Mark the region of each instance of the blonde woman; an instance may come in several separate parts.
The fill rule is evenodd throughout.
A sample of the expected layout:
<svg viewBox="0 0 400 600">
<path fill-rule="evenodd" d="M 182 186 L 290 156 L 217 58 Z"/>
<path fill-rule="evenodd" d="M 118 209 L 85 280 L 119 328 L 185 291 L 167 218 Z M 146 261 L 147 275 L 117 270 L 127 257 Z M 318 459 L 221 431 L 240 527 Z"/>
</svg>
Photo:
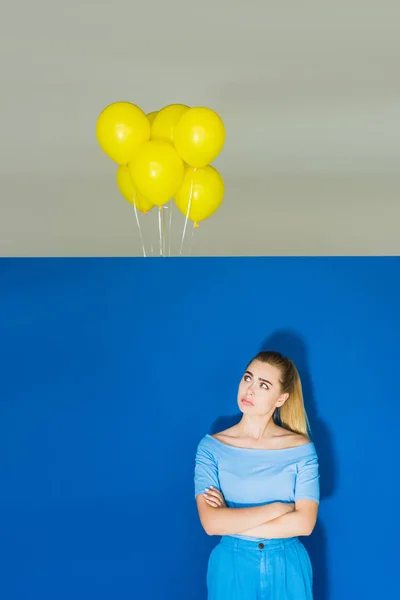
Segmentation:
<svg viewBox="0 0 400 600">
<path fill-rule="evenodd" d="M 209 557 L 207 576 L 208 600 L 312 600 L 312 567 L 309 556 L 298 536 L 310 536 L 316 523 L 320 498 L 318 458 L 315 447 L 309 436 L 309 425 L 304 405 L 300 377 L 293 362 L 277 352 L 265 351 L 258 354 L 248 365 L 239 386 L 237 402 L 243 416 L 237 425 L 214 435 L 207 434 L 198 445 L 195 463 L 195 494 L 201 524 L 208 535 L 223 536 Z"/>
</svg>

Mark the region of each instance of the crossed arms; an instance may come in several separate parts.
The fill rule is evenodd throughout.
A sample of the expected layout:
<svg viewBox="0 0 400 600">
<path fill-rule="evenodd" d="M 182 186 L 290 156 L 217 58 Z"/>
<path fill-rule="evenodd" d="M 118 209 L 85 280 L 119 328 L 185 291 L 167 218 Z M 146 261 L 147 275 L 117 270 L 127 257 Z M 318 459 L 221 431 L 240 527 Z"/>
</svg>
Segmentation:
<svg viewBox="0 0 400 600">
<path fill-rule="evenodd" d="M 215 501 L 212 506 L 202 494 L 197 495 L 196 500 L 201 524 L 208 535 L 233 535 L 238 534 L 253 537 L 270 539 L 277 538 L 286 538 L 298 536 L 307 536 L 311 534 L 315 526 L 317 518 L 319 505 L 316 501 L 308 499 L 302 499 L 290 504 L 281 502 L 276 502 L 259 506 L 244 508 L 227 508 L 221 492 L 213 488 L 211 492 Z"/>
</svg>

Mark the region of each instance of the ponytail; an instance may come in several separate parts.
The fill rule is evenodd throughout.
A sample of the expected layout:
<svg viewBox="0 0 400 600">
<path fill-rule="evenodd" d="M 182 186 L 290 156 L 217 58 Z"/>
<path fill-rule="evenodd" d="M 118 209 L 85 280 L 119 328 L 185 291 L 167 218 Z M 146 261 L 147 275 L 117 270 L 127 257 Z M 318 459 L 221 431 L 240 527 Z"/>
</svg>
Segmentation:
<svg viewBox="0 0 400 600">
<path fill-rule="evenodd" d="M 288 398 L 282 407 L 277 408 L 274 415 L 274 420 L 279 419 L 280 425 L 285 428 L 296 433 L 307 436 L 310 436 L 311 431 L 309 422 L 304 405 L 301 381 L 296 369 L 293 389 L 290 393 Z M 275 417 L 275 413 L 279 414 Z"/>
</svg>

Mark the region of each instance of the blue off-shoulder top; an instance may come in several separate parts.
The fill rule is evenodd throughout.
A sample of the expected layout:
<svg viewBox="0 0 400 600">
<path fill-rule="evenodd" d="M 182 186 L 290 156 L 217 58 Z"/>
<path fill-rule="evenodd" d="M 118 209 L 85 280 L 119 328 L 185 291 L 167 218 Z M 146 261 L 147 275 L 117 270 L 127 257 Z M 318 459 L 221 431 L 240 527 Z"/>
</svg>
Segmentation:
<svg viewBox="0 0 400 600">
<path fill-rule="evenodd" d="M 195 496 L 204 492 L 206 488 L 213 486 L 222 492 L 228 507 L 234 508 L 255 506 L 279 501 L 293 503 L 300 499 L 310 499 L 319 503 L 320 499 L 318 456 L 313 441 L 299 446 L 281 449 L 261 449 L 241 448 L 225 444 L 208 434 L 201 439 L 198 445 L 195 460 Z M 256 538 L 237 534 L 233 537 L 255 540 Z"/>
</svg>

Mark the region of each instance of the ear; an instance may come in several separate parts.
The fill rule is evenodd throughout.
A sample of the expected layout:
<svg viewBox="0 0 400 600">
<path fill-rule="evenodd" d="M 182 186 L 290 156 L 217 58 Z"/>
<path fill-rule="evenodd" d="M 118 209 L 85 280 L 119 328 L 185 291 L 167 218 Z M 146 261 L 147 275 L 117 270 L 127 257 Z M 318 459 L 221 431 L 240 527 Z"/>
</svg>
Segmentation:
<svg viewBox="0 0 400 600">
<path fill-rule="evenodd" d="M 276 407 L 280 407 L 283 406 L 283 405 L 289 397 L 289 395 L 290 394 L 286 393 L 280 396 L 276 404 Z"/>
</svg>

